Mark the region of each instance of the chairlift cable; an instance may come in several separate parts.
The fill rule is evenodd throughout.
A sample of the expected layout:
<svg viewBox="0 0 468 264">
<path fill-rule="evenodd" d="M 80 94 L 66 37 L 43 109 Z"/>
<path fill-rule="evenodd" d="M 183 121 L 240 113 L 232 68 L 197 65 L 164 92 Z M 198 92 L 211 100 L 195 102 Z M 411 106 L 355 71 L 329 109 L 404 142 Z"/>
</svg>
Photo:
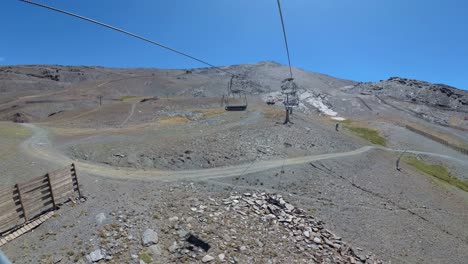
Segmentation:
<svg viewBox="0 0 468 264">
<path fill-rule="evenodd" d="M 283 33 L 285 44 L 288 60 L 290 74 L 290 78 L 293 78 L 292 70 L 291 65 L 290 55 L 287 38 L 286 33 L 286 31 L 283 17 L 281 5 L 280 0 L 277 0 L 280 17 L 282 26 Z"/>
<path fill-rule="evenodd" d="M 160 47 L 173 52 L 191 59 L 216 69 L 234 76 L 235 74 L 232 73 L 219 67 L 185 53 L 169 47 L 167 46 L 138 35 L 130 32 L 96 20 L 76 14 L 63 10 L 53 7 L 31 1 L 27 0 L 19 0 L 19 1 L 33 5 L 35 5 L 47 9 L 61 13 L 83 20 L 105 27 L 133 37 L 144 41 Z"/>
</svg>

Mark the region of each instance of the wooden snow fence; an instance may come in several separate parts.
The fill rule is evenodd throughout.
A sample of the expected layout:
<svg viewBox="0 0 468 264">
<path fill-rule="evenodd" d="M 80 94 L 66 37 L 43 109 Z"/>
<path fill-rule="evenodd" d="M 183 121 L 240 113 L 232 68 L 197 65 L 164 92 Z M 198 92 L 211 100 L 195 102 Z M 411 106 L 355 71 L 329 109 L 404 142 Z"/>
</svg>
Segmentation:
<svg viewBox="0 0 468 264">
<path fill-rule="evenodd" d="M 447 146 L 466 155 L 468 155 L 468 149 L 451 143 L 446 140 L 439 137 L 426 132 L 411 126 L 407 125 L 406 124 L 406 128 L 409 130 L 426 137 L 437 142 Z"/>
<path fill-rule="evenodd" d="M 0 189 L 0 246 L 6 243 L 7 237 L 12 235 L 17 230 L 30 231 L 28 230 L 23 230 L 27 227 L 33 228 L 41 223 L 56 210 L 58 205 L 63 203 L 74 197 L 82 197 L 80 191 L 75 165 L 71 164 L 65 168 L 48 173 L 42 176 L 33 178 L 26 182 L 17 184 L 11 187 Z"/>
</svg>

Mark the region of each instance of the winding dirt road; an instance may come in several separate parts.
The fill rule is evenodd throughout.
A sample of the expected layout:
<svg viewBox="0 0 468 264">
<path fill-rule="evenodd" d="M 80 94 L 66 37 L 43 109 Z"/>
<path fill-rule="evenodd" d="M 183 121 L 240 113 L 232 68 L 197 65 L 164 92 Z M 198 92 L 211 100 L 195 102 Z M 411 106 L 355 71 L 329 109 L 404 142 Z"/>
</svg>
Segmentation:
<svg viewBox="0 0 468 264">
<path fill-rule="evenodd" d="M 395 150 L 378 146 L 367 146 L 351 151 L 347 152 L 323 154 L 293 158 L 285 159 L 261 161 L 246 164 L 208 169 L 177 171 L 166 171 L 154 169 L 139 169 L 123 167 L 113 167 L 101 164 L 95 164 L 74 160 L 55 149 L 49 139 L 49 132 L 45 129 L 33 124 L 22 124 L 31 130 L 33 134 L 30 138 L 23 142 L 20 149 L 25 153 L 39 159 L 50 162 L 57 165 L 64 166 L 71 163 L 75 163 L 79 170 L 94 175 L 102 176 L 120 179 L 129 179 L 150 180 L 173 181 L 187 179 L 198 179 L 196 180 L 230 177 L 263 171 L 289 165 L 297 165 L 321 160 L 338 158 L 362 154 L 372 150 L 378 150 L 398 152 L 402 152 L 404 150 Z M 406 150 L 407 153 L 421 154 L 428 155 L 460 162 L 468 165 L 468 161 L 461 160 L 448 156 L 434 153 Z"/>
</svg>

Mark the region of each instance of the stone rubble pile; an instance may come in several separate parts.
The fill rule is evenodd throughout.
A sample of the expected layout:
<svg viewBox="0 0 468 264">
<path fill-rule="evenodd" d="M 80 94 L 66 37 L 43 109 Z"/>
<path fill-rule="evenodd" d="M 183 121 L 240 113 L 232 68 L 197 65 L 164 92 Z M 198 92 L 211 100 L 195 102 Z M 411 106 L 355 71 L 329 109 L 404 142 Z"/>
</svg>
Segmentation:
<svg viewBox="0 0 468 264">
<path fill-rule="evenodd" d="M 173 205 L 170 212 L 165 206 L 156 226 L 154 218 L 148 219 L 143 214 L 134 212 L 111 214 L 105 219 L 101 214 L 96 220 L 100 227 L 98 234 L 100 247 L 89 251 L 81 263 L 95 263 L 99 262 L 147 264 L 152 263 L 304 263 L 383 263 L 371 255 L 360 254 L 341 239 L 325 228 L 323 222 L 310 215 L 305 211 L 285 201 L 281 195 L 256 192 L 239 194 L 232 192 L 229 198 L 219 197 L 190 198 Z M 146 227 L 150 225 L 158 228 L 154 230 Z M 137 221 L 136 215 L 144 217 Z"/>
<path fill-rule="evenodd" d="M 312 260 L 319 263 L 381 263 L 381 261 L 376 260 L 374 256 L 357 255 L 352 248 L 331 232 L 323 227 L 323 222 L 306 213 L 305 211 L 286 202 L 281 195 L 261 193 L 245 193 L 242 195 L 233 196 L 224 200 L 224 204 L 231 206 L 234 211 L 246 216 L 252 213 L 261 216 L 261 221 L 268 222 L 273 225 L 280 225 L 287 229 L 295 242 L 296 246 L 300 251 L 309 250 L 314 251 Z"/>
</svg>

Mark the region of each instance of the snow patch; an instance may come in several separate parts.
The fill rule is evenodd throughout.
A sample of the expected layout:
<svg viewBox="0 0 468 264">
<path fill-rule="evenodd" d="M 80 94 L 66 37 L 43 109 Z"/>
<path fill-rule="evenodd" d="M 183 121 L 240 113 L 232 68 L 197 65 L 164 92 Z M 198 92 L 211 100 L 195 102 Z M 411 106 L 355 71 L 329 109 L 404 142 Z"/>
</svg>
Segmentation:
<svg viewBox="0 0 468 264">
<path fill-rule="evenodd" d="M 311 92 L 307 91 L 299 95 L 299 99 L 306 102 L 310 104 L 316 108 L 322 113 L 324 114 L 332 117 L 332 119 L 342 121 L 346 119 L 338 116 L 337 117 L 338 113 L 326 105 L 320 97 L 314 96 Z"/>
<path fill-rule="evenodd" d="M 342 117 L 331 117 L 331 119 L 339 121 L 345 121 L 346 119 Z"/>
<path fill-rule="evenodd" d="M 333 120 L 342 121 L 346 120 L 345 118 L 338 116 L 338 113 L 325 104 L 322 98 L 319 97 L 308 91 L 299 94 L 300 105 L 298 106 L 301 108 L 308 109 L 308 107 L 301 102 L 306 102 L 314 107 L 324 114 L 331 117 Z M 280 92 L 272 92 L 267 94 L 262 98 L 266 103 L 268 96 L 274 97 L 273 98 L 277 101 L 281 101 L 285 100 L 284 95 Z"/>
</svg>

